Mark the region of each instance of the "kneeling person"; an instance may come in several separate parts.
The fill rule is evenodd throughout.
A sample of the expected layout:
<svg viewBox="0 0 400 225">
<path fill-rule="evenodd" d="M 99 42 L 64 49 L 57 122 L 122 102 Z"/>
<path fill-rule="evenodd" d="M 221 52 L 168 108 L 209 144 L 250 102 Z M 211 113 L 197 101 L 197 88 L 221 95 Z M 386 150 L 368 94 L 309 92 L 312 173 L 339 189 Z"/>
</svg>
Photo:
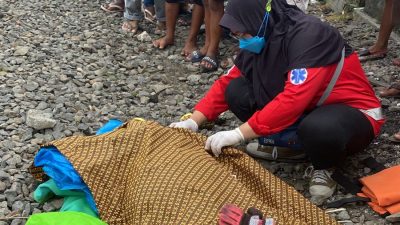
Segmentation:
<svg viewBox="0 0 400 225">
<path fill-rule="evenodd" d="M 302 119 L 297 128 L 297 134 L 305 152 L 309 157 L 314 168 L 310 184 L 310 195 L 321 198 L 329 198 L 333 193 L 337 184 L 331 179 L 332 172 L 348 155 L 365 149 L 379 132 L 384 120 L 381 113 L 381 106 L 362 69 L 357 56 L 336 29 L 314 17 L 305 14 L 296 7 L 288 5 L 285 0 L 274 0 L 267 2 L 263 0 L 252 0 L 246 1 L 230 0 L 220 24 L 228 28 L 239 37 L 241 50 L 233 67 L 216 81 L 202 100 L 195 106 L 195 110 L 189 120 L 171 124 L 170 127 L 182 127 L 197 131 L 200 124 L 214 120 L 223 112 L 229 109 L 244 123 L 234 130 L 218 132 L 208 138 L 205 148 L 211 149 L 217 157 L 223 147 L 237 144 L 243 141 L 278 133 Z"/>
</svg>

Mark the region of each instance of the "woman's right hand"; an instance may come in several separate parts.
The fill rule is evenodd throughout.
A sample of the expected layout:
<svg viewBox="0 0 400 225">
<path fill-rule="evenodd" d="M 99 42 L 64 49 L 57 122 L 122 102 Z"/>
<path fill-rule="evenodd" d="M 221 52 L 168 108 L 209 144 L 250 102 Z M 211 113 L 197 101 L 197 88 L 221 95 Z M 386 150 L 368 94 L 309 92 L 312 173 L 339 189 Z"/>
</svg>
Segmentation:
<svg viewBox="0 0 400 225">
<path fill-rule="evenodd" d="M 170 124 L 169 127 L 174 128 L 183 128 L 188 129 L 194 132 L 197 132 L 198 130 L 198 124 L 192 119 L 187 119 L 187 120 L 179 122 L 175 122 Z"/>
</svg>

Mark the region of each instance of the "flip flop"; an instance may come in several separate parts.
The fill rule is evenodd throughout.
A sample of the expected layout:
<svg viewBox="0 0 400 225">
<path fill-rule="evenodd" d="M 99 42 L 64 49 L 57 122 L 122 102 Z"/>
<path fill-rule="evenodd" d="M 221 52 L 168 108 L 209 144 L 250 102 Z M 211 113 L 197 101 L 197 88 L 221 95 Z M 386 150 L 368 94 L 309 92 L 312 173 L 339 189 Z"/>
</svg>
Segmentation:
<svg viewBox="0 0 400 225">
<path fill-rule="evenodd" d="M 202 61 L 201 60 L 206 56 L 202 54 L 200 50 L 195 50 L 197 51 L 194 51 L 186 57 L 187 62 L 188 61 L 192 61 L 190 62 L 195 63 Z"/>
<path fill-rule="evenodd" d="M 154 34 L 159 35 L 163 34 L 165 31 L 166 30 L 166 26 L 165 22 L 158 21 L 157 23 L 156 21 L 156 27 L 154 31 Z"/>
<path fill-rule="evenodd" d="M 400 67 L 400 58 L 396 58 L 398 59 L 395 59 L 392 61 L 393 65 L 398 66 Z"/>
<path fill-rule="evenodd" d="M 156 16 L 153 14 L 147 9 L 144 8 L 144 7 L 142 8 L 144 15 L 144 19 L 151 23 L 156 24 Z"/>
<path fill-rule="evenodd" d="M 100 6 L 102 10 L 106 11 L 104 12 L 114 13 L 119 12 L 123 12 L 124 10 L 124 5 L 118 5 L 118 4 L 114 2 L 110 2 L 112 3 L 102 5 Z"/>
<path fill-rule="evenodd" d="M 397 143 L 400 143 L 400 139 L 399 139 L 395 136 L 396 134 L 393 135 L 388 138 L 389 141 Z"/>
<path fill-rule="evenodd" d="M 379 91 L 379 96 L 382 97 L 400 97 L 400 83 L 395 83 L 393 84 L 387 88 L 383 90 Z"/>
<path fill-rule="evenodd" d="M 218 68 L 218 62 L 216 57 L 212 57 L 206 56 L 201 60 L 201 62 L 205 62 L 210 64 L 211 66 L 212 67 L 208 67 L 203 64 L 200 64 L 201 68 L 202 68 L 203 72 L 209 72 L 216 71 Z"/>
<path fill-rule="evenodd" d="M 371 60 L 377 60 L 382 59 L 386 57 L 388 51 L 387 49 L 385 50 L 374 52 L 374 53 L 370 51 L 370 50 L 366 48 L 361 48 L 357 53 L 359 57 L 359 61 L 361 62 L 365 62 Z"/>
</svg>

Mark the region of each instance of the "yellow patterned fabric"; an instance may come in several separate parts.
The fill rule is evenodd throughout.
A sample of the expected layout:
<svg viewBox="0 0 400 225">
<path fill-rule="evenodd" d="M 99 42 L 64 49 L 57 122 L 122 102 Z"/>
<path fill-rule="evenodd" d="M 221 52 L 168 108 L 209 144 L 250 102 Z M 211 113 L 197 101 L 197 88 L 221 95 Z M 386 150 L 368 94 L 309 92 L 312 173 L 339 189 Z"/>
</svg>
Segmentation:
<svg viewBox="0 0 400 225">
<path fill-rule="evenodd" d="M 82 136 L 75 136 L 56 141 L 52 143 L 69 159 L 91 190 L 99 210 L 101 219 L 111 225 L 142 225 L 149 224 L 154 225 L 217 224 L 218 212 L 223 205 L 229 203 L 234 204 L 244 209 L 251 207 L 256 207 L 265 213 L 265 217 L 273 217 L 281 225 L 296 224 L 337 224 L 334 220 L 285 183 L 264 169 L 254 160 L 240 151 L 233 148 L 227 148 L 219 158 L 214 158 L 204 150 L 205 136 L 182 129 L 176 129 L 166 128 L 154 122 L 142 121 L 130 121 L 117 130 L 103 135 L 86 137 Z"/>
</svg>

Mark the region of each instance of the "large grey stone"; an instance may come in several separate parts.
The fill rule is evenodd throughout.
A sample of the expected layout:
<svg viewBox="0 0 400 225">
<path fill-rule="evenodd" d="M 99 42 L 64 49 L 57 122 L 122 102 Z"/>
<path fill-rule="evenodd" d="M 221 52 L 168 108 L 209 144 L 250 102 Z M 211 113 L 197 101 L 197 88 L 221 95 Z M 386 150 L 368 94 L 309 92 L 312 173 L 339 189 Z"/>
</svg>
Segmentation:
<svg viewBox="0 0 400 225">
<path fill-rule="evenodd" d="M 0 192 L 3 192 L 7 187 L 5 183 L 1 181 L 0 182 Z"/>
<path fill-rule="evenodd" d="M 37 110 L 29 110 L 26 117 L 26 124 L 30 127 L 35 128 L 33 129 L 39 130 L 48 128 L 52 128 L 56 125 L 57 121 L 53 119 L 52 120 L 52 115 L 51 113 L 47 113 Z"/>
<path fill-rule="evenodd" d="M 152 40 L 151 36 L 145 31 L 144 30 L 141 34 L 137 35 L 137 39 L 142 42 L 148 42 Z"/>
<path fill-rule="evenodd" d="M 15 48 L 14 55 L 15 56 L 23 56 L 27 54 L 29 52 L 30 48 L 27 46 L 18 46 Z"/>
<path fill-rule="evenodd" d="M 349 220 L 350 218 L 350 216 L 347 211 L 342 211 L 338 214 L 337 215 L 337 219 L 340 220 Z"/>
</svg>

